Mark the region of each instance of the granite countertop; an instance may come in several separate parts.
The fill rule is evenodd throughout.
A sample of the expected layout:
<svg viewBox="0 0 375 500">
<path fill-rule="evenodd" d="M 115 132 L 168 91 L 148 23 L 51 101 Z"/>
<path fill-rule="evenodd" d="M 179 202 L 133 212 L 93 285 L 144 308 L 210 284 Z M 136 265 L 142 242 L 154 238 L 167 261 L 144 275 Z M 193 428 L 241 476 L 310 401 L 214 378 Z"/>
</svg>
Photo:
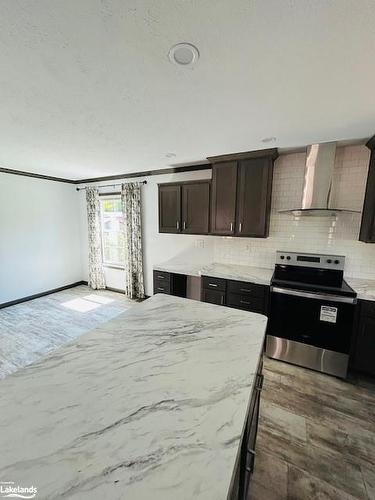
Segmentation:
<svg viewBox="0 0 375 500">
<path fill-rule="evenodd" d="M 0 420 L 3 431 L 0 436 L 0 474 L 3 481 L 13 481 L 23 487 L 34 486 L 38 489 L 37 498 L 112 499 L 156 500 L 197 499 L 225 499 L 230 485 L 258 362 L 261 354 L 267 319 L 261 315 L 170 296 L 158 294 L 36 363 L 0 381 Z"/>
<path fill-rule="evenodd" d="M 153 269 L 173 273 L 199 277 L 200 276 L 200 272 L 202 268 L 202 264 L 192 263 L 192 262 L 173 260 L 172 260 L 159 264 L 153 266 Z"/>
<path fill-rule="evenodd" d="M 368 300 L 371 301 L 375 301 L 375 280 L 356 278 L 345 278 L 349 285 L 356 291 L 358 299 Z"/>
<path fill-rule="evenodd" d="M 256 283 L 265 285 L 269 285 L 273 274 L 273 269 L 263 268 L 251 266 L 217 263 L 205 264 L 202 265 L 183 262 L 177 262 L 173 259 L 165 263 L 154 266 L 154 270 L 160 270 L 180 274 L 184 274 L 194 276 L 200 276 L 204 275 L 221 278 Z M 375 279 L 351 278 L 344 276 L 349 285 L 355 290 L 359 299 L 375 301 Z"/>
<path fill-rule="evenodd" d="M 261 284 L 265 285 L 269 285 L 273 274 L 273 269 L 269 269 L 250 266 L 215 263 L 202 268 L 201 275 L 243 281 Z"/>
<path fill-rule="evenodd" d="M 195 276 L 207 275 L 207 276 L 251 282 L 260 284 L 269 285 L 273 273 L 273 269 L 262 268 L 258 267 L 242 265 L 237 265 L 217 263 L 201 264 L 197 264 L 186 262 L 180 262 L 173 260 L 160 264 L 154 266 L 154 269 L 174 273 Z"/>
</svg>

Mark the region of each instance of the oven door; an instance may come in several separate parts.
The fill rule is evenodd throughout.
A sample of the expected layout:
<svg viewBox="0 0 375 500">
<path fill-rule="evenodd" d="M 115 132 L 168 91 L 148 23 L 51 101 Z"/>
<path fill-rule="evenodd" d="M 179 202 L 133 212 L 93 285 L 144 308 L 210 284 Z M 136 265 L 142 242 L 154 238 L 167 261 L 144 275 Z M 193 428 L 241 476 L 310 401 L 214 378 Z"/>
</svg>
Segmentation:
<svg viewBox="0 0 375 500">
<path fill-rule="evenodd" d="M 268 334 L 274 337 L 285 339 L 331 351 L 348 354 L 350 349 L 356 299 L 351 297 L 322 294 L 278 287 L 273 286 L 271 290 L 271 301 Z"/>
</svg>

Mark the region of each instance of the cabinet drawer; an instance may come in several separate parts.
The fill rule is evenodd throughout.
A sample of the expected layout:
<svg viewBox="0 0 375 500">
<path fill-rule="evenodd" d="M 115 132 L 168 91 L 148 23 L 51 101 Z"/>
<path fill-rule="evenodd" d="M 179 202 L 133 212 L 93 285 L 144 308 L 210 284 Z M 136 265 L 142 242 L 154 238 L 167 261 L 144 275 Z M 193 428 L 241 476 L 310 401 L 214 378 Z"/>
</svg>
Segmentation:
<svg viewBox="0 0 375 500">
<path fill-rule="evenodd" d="M 203 276 L 202 279 L 202 287 L 205 289 L 216 290 L 225 292 L 227 284 L 225 279 Z"/>
<path fill-rule="evenodd" d="M 153 273 L 154 280 L 167 281 L 169 282 L 170 278 L 170 273 L 165 271 L 162 271 L 154 270 Z"/>
<path fill-rule="evenodd" d="M 228 293 L 227 298 L 227 304 L 228 306 L 245 310 L 254 312 L 263 313 L 265 312 L 265 302 L 264 297 L 253 297 L 248 294 L 238 294 Z"/>
<path fill-rule="evenodd" d="M 262 285 L 239 281 L 228 281 L 228 293 L 236 293 L 244 295 L 248 295 L 261 298 L 264 298 L 265 294 L 265 287 Z"/>
<path fill-rule="evenodd" d="M 203 289 L 202 292 L 202 301 L 205 302 L 218 305 L 225 305 L 225 291 L 207 289 Z"/>
<path fill-rule="evenodd" d="M 164 293 L 169 294 L 171 293 L 171 289 L 170 282 L 166 280 L 164 280 L 154 279 L 154 293 Z"/>
<path fill-rule="evenodd" d="M 363 300 L 360 302 L 361 306 L 361 314 L 364 315 L 372 317 L 375 317 L 375 302 L 369 301 L 365 301 Z"/>
</svg>

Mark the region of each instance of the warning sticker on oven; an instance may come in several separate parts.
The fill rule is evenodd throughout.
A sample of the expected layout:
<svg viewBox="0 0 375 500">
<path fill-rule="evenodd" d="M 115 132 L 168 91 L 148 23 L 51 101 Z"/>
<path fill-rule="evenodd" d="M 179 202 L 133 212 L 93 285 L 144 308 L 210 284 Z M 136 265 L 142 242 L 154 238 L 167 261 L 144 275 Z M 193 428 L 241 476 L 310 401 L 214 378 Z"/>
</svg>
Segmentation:
<svg viewBox="0 0 375 500">
<path fill-rule="evenodd" d="M 337 317 L 337 313 L 338 309 L 335 307 L 325 306 L 321 306 L 320 313 L 320 321 L 330 322 L 331 323 L 336 323 Z"/>
</svg>

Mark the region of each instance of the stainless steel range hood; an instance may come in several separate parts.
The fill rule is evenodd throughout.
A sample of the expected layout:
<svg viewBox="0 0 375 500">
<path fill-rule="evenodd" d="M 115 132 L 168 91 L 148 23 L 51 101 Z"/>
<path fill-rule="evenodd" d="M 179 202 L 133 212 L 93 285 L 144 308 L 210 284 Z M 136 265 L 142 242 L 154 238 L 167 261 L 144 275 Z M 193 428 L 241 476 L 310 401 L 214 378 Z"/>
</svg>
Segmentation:
<svg viewBox="0 0 375 500">
<path fill-rule="evenodd" d="M 327 216 L 336 215 L 337 212 L 358 212 L 360 211 L 347 208 L 332 207 L 330 202 L 332 187 L 332 182 L 336 148 L 336 142 L 330 143 L 314 144 L 308 147 L 306 159 L 304 184 L 303 189 L 301 206 L 279 211 L 280 212 L 292 213 L 295 215 L 304 215 Z"/>
</svg>

